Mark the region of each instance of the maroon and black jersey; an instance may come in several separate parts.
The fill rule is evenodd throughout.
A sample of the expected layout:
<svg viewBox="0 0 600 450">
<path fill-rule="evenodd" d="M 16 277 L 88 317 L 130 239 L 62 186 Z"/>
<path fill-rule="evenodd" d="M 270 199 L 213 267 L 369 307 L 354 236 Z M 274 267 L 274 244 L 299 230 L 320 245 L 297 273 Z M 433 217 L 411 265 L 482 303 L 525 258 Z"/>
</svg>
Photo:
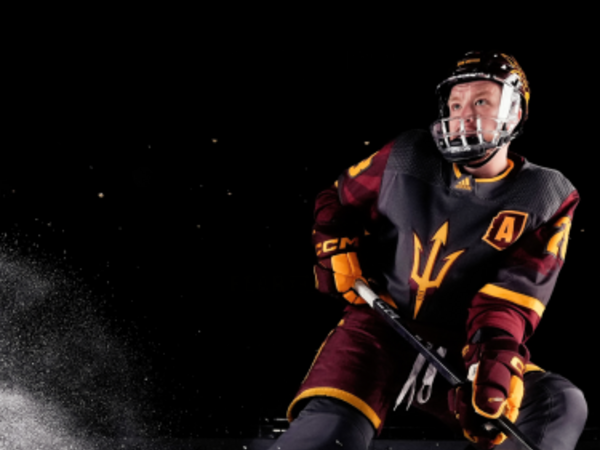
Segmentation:
<svg viewBox="0 0 600 450">
<path fill-rule="evenodd" d="M 428 131 L 415 130 L 404 133 L 369 158 L 345 171 L 333 187 L 318 195 L 316 205 L 316 223 L 324 227 L 335 218 L 347 216 L 339 212 L 347 207 L 359 212 L 375 256 L 360 263 L 391 297 L 404 317 L 433 328 L 468 334 L 467 339 L 480 327 L 493 327 L 502 329 L 525 341 L 536 328 L 548 302 L 564 260 L 573 213 L 580 197 L 572 185 L 560 172 L 532 164 L 516 154 L 509 153 L 509 167 L 499 176 L 489 179 L 477 179 L 441 158 Z"/>
</svg>

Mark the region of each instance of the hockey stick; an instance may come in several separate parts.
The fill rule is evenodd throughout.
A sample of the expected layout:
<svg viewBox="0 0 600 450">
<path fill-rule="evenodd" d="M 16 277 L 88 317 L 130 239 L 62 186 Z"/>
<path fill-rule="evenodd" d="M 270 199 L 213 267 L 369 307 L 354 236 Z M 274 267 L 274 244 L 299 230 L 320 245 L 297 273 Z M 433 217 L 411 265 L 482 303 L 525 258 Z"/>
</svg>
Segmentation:
<svg viewBox="0 0 600 450">
<path fill-rule="evenodd" d="M 419 336 L 415 335 L 402 324 L 400 317 L 394 309 L 381 299 L 361 280 L 357 280 L 354 286 L 353 290 L 361 297 L 376 311 L 416 350 L 430 363 L 436 368 L 439 374 L 449 382 L 452 387 L 464 384 L 466 381 L 458 377 L 435 353 L 428 349 L 424 342 Z M 526 450 L 541 450 L 532 442 L 505 416 L 502 416 L 498 419 L 490 420 L 489 426 L 498 429 L 505 434 L 521 443 Z"/>
</svg>

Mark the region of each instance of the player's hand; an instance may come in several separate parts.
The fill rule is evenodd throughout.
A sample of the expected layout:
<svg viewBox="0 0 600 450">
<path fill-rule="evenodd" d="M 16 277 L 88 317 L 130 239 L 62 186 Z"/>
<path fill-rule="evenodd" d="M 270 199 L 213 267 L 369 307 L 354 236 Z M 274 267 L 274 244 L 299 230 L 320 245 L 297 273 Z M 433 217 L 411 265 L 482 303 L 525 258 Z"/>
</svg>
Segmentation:
<svg viewBox="0 0 600 450">
<path fill-rule="evenodd" d="M 512 422 L 516 422 L 524 393 L 523 374 L 530 355 L 525 346 L 519 343 L 513 338 L 509 336 L 499 336 L 482 343 L 468 345 L 463 351 L 464 358 L 469 374 L 470 383 L 451 390 L 449 394 L 449 409 L 454 412 L 464 431 L 465 436 L 479 447 L 485 449 L 490 449 L 506 440 L 506 435 L 495 429 L 487 429 L 486 425 L 490 419 L 497 419 L 503 414 Z"/>
<path fill-rule="evenodd" d="M 342 295 L 347 301 L 353 304 L 362 304 L 367 303 L 352 290 L 356 280 L 360 279 L 366 283 L 358 259 L 357 251 L 359 243 L 359 236 L 342 236 L 338 237 L 315 229 L 313 233 L 313 243 L 315 247 L 317 262 L 314 268 L 316 288 L 321 292 L 336 296 Z"/>
</svg>

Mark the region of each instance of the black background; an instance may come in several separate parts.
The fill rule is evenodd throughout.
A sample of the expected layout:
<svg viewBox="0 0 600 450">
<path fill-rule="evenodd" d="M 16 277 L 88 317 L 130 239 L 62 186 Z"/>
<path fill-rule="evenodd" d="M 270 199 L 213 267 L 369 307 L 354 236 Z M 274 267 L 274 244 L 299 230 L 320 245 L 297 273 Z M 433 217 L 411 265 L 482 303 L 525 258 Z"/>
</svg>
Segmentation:
<svg viewBox="0 0 600 450">
<path fill-rule="evenodd" d="M 359 11 L 336 13 L 260 10 L 241 11 L 66 11 L 63 18 L 49 20 L 41 10 L 35 16 L 21 15 L 5 46 L 2 160 L 0 166 L 3 245 L 34 260 L 42 259 L 74 276 L 93 293 L 109 330 L 136 356 L 136 376 L 145 379 L 144 394 L 155 433 L 180 436 L 253 436 L 261 417 L 282 417 L 322 340 L 337 321 L 343 304 L 314 292 L 310 237 L 314 196 L 332 182 L 342 170 L 368 156 L 404 129 L 427 127 L 437 116 L 434 88 L 452 62 L 470 49 L 497 49 L 514 54 L 528 75 L 532 91 L 530 118 L 523 135 L 511 147 L 535 163 L 559 169 L 577 186 L 583 198 L 574 221 L 566 264 L 545 317 L 529 345 L 537 364 L 567 376 L 585 391 L 590 405 L 590 424 L 598 426 L 598 390 L 590 354 L 598 340 L 595 327 L 597 244 L 591 209 L 596 206 L 593 163 L 596 95 L 586 35 L 565 35 L 550 19 L 543 28 L 525 27 L 523 20 L 434 20 L 420 15 L 371 19 Z"/>
</svg>

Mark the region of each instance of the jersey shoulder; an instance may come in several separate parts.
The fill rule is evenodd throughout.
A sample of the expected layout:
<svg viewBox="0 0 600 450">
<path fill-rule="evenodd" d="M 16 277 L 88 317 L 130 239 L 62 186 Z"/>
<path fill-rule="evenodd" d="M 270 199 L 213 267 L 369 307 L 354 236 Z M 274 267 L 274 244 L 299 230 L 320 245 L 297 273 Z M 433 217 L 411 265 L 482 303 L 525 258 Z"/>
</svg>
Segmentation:
<svg viewBox="0 0 600 450">
<path fill-rule="evenodd" d="M 425 130 L 416 129 L 404 132 L 394 139 L 388 163 L 388 170 L 392 170 L 402 174 L 407 174 L 414 177 L 433 184 L 444 184 L 443 173 L 443 166 L 445 162 L 437 149 L 430 133 Z"/>
<path fill-rule="evenodd" d="M 512 202 L 535 212 L 542 221 L 546 221 L 552 217 L 570 195 L 571 197 L 577 191 L 573 185 L 560 171 L 534 164 L 524 160 L 523 164 L 510 187 L 504 195 L 510 198 Z"/>
</svg>

